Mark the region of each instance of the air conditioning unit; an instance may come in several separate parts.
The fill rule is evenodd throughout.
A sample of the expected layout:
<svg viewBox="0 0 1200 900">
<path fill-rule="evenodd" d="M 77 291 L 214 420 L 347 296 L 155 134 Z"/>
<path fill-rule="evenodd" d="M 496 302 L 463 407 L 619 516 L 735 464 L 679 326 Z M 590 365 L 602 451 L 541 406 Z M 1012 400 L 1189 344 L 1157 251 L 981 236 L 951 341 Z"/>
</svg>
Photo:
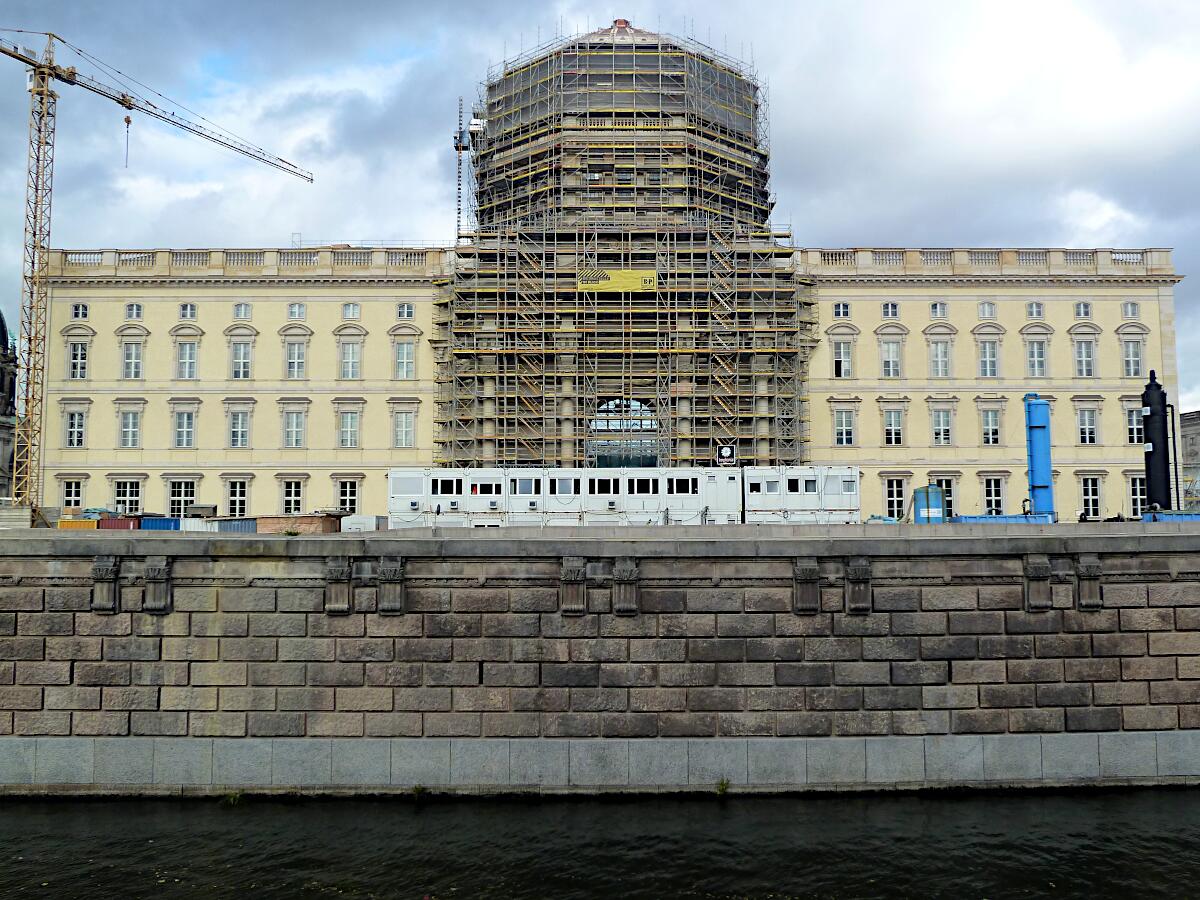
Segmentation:
<svg viewBox="0 0 1200 900">
<path fill-rule="evenodd" d="M 457 510 L 459 507 L 459 500 L 449 500 L 449 508 L 452 510 Z"/>
<path fill-rule="evenodd" d="M 409 505 L 411 510 L 419 510 L 419 501 L 415 500 L 411 500 Z"/>
<path fill-rule="evenodd" d="M 488 509 L 494 510 L 498 508 L 498 502 L 495 500 L 488 500 Z"/>
<path fill-rule="evenodd" d="M 616 501 L 610 499 L 607 504 L 608 509 L 612 510 L 616 510 Z"/>
<path fill-rule="evenodd" d="M 528 505 L 530 510 L 536 510 L 537 508 L 537 501 L 533 501 L 531 500 Z"/>
</svg>

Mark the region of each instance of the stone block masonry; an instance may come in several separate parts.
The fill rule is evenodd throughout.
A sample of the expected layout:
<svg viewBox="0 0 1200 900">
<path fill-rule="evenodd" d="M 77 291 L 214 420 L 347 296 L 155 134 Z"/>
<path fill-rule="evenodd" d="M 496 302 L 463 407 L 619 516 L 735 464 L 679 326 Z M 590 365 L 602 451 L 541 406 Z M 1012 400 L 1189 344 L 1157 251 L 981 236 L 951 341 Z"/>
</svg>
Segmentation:
<svg viewBox="0 0 1200 900">
<path fill-rule="evenodd" d="M 267 774 L 272 785 L 320 768 L 365 766 L 391 784 L 398 745 L 417 757 L 460 742 L 467 773 L 445 784 L 523 783 L 565 775 L 567 785 L 644 777 L 694 785 L 735 757 L 744 782 L 798 771 L 791 743 L 805 746 L 806 784 L 814 771 L 865 784 L 925 782 L 928 771 L 974 771 L 983 736 L 1013 736 L 996 765 L 1021 770 L 1025 735 L 1036 743 L 1040 778 L 1047 745 L 1067 781 L 1078 745 L 1096 749 L 1087 771 L 1104 778 L 1104 750 L 1147 777 L 1160 777 L 1162 735 L 1200 727 L 1200 530 L 1172 523 L 1053 527 L 897 528 L 570 529 L 496 533 L 415 531 L 367 536 L 302 537 L 10 532 L 0 552 L 0 771 L 68 744 L 91 748 L 91 778 L 109 777 L 111 748 L 154 748 L 208 754 L 208 784 L 234 783 L 211 772 L 220 746 L 226 772 Z M 690 747 L 679 776 L 668 754 L 655 762 L 636 747 Z"/>
</svg>

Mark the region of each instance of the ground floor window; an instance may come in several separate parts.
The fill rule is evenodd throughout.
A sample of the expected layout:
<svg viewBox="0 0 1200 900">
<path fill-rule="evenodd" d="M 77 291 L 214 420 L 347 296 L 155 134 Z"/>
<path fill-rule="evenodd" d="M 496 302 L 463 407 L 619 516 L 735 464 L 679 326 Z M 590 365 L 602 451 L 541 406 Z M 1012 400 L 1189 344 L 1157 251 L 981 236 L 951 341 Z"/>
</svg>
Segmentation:
<svg viewBox="0 0 1200 900">
<path fill-rule="evenodd" d="M 942 490 L 944 516 L 946 520 L 955 515 L 955 478 L 944 477 L 942 478 L 934 478 L 933 483 Z"/>
<path fill-rule="evenodd" d="M 186 508 L 196 503 L 196 482 L 192 480 L 170 480 L 169 485 L 169 505 L 168 516 L 175 518 L 183 517 Z"/>
<path fill-rule="evenodd" d="M 355 480 L 340 480 L 338 484 L 338 507 L 343 511 L 353 514 L 359 512 L 359 482 Z"/>
<path fill-rule="evenodd" d="M 1147 508 L 1147 485 L 1145 476 L 1131 476 L 1129 482 L 1130 502 L 1131 517 L 1140 518 Z"/>
<path fill-rule="evenodd" d="M 301 512 L 303 504 L 303 480 L 283 480 L 282 485 L 282 512 L 286 515 L 295 515 Z"/>
<path fill-rule="evenodd" d="M 240 480 L 228 480 L 226 489 L 227 509 L 227 515 L 234 517 L 243 517 L 247 515 L 248 487 L 248 481 Z"/>
<path fill-rule="evenodd" d="M 889 518 L 902 519 L 905 513 L 905 478 L 886 478 L 885 483 L 885 513 Z"/>
<path fill-rule="evenodd" d="M 67 507 L 81 507 L 83 504 L 83 484 L 82 480 L 64 480 L 62 483 L 62 506 Z"/>
<path fill-rule="evenodd" d="M 137 480 L 117 480 L 114 484 L 114 504 L 117 511 L 127 515 L 136 515 L 142 511 L 142 499 L 141 482 Z"/>
<path fill-rule="evenodd" d="M 983 512 L 988 515 L 1002 515 L 1004 511 L 1004 479 L 1000 477 L 986 477 L 983 481 Z"/>
<path fill-rule="evenodd" d="M 1100 478 L 1096 476 L 1083 476 L 1080 480 L 1082 515 L 1090 519 L 1099 519 L 1101 514 L 1100 487 Z"/>
</svg>

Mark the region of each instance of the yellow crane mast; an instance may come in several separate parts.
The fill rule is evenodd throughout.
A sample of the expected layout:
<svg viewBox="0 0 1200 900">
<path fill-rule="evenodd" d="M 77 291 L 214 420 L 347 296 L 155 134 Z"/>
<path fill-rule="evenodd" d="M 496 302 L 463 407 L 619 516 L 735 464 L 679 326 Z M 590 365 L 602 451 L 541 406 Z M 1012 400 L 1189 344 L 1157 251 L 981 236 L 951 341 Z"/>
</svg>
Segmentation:
<svg viewBox="0 0 1200 900">
<path fill-rule="evenodd" d="M 19 368 L 20 397 L 13 464 L 13 501 L 34 511 L 41 505 L 42 471 L 43 407 L 48 299 L 48 271 L 57 92 L 53 89 L 56 82 L 78 86 L 115 102 L 128 110 L 137 111 L 312 183 L 313 174 L 285 160 L 224 133 L 163 109 L 137 94 L 110 85 L 55 62 L 56 41 L 85 54 L 56 35 L 46 32 L 23 32 L 46 37 L 46 45 L 40 57 L 33 51 L 0 39 L 0 53 L 29 67 L 30 115 L 24 237 L 23 286 L 20 319 Z"/>
</svg>

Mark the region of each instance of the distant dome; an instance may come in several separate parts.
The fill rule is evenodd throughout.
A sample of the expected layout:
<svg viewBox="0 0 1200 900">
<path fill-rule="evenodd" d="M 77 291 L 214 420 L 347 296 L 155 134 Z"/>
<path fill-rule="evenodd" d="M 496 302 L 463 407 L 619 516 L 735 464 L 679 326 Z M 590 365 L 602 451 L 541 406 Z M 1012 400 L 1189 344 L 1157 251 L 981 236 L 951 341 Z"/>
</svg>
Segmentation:
<svg viewBox="0 0 1200 900">
<path fill-rule="evenodd" d="M 9 330 L 5 319 L 2 312 L 0 312 L 0 353 L 7 353 L 11 346 L 11 339 Z"/>
</svg>

